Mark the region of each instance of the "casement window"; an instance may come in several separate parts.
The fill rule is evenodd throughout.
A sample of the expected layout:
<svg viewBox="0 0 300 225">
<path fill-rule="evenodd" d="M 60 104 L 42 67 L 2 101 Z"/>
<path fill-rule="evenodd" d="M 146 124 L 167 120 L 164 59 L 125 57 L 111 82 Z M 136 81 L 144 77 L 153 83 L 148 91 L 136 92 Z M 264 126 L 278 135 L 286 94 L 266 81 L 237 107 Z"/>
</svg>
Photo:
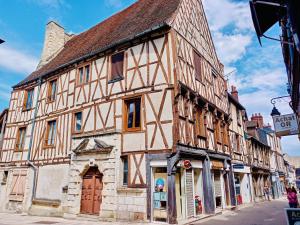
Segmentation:
<svg viewBox="0 0 300 225">
<path fill-rule="evenodd" d="M 129 169 L 128 164 L 128 157 L 126 156 L 124 157 L 122 157 L 123 171 L 123 175 L 122 184 L 125 186 L 129 185 L 128 184 L 128 167 Z"/>
<path fill-rule="evenodd" d="M 124 52 L 119 52 L 121 53 L 117 53 L 111 56 L 111 75 L 110 79 L 111 81 L 118 80 L 122 79 L 124 76 L 123 72 L 124 68 Z"/>
<path fill-rule="evenodd" d="M 56 131 L 57 128 L 56 124 L 56 120 L 51 120 L 53 121 L 48 121 L 47 128 L 46 136 L 45 141 L 45 145 L 48 146 L 53 146 L 55 145 Z"/>
<path fill-rule="evenodd" d="M 196 132 L 197 136 L 200 136 L 205 138 L 206 136 L 205 118 L 205 113 L 203 109 L 197 109 L 196 116 Z"/>
<path fill-rule="evenodd" d="M 77 133 L 81 132 L 82 130 L 82 112 L 78 112 L 74 114 L 74 132 Z"/>
<path fill-rule="evenodd" d="M 23 127 L 19 128 L 17 136 L 16 145 L 16 151 L 20 151 L 24 150 L 25 139 L 26 135 L 26 127 Z"/>
<path fill-rule="evenodd" d="M 136 131 L 141 130 L 141 98 L 139 97 L 140 98 L 129 99 L 124 101 L 124 111 L 125 111 L 123 115 L 124 115 L 124 127 L 125 131 Z"/>
<path fill-rule="evenodd" d="M 57 81 L 56 79 L 49 82 L 48 96 L 48 100 L 49 102 L 54 101 L 55 101 L 57 92 Z"/>
<path fill-rule="evenodd" d="M 77 84 L 79 85 L 88 83 L 90 79 L 90 65 L 85 65 L 87 66 L 80 67 L 78 70 Z"/>
<path fill-rule="evenodd" d="M 202 57 L 194 50 L 193 54 L 194 56 L 194 60 L 195 76 L 196 80 L 203 82 L 201 81 L 203 81 L 202 76 L 203 76 L 202 71 L 202 64 L 201 66 L 202 62 Z"/>
<path fill-rule="evenodd" d="M 30 89 L 26 91 L 25 94 L 24 103 L 23 108 L 26 110 L 28 110 L 32 108 L 33 104 L 33 99 L 34 89 Z"/>
</svg>

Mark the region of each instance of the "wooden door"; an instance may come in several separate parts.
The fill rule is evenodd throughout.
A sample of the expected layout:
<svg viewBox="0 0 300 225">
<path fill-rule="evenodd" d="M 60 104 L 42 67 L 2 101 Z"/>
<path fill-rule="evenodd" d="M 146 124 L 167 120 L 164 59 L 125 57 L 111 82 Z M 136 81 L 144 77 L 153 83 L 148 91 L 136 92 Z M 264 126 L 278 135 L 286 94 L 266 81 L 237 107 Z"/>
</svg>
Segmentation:
<svg viewBox="0 0 300 225">
<path fill-rule="evenodd" d="M 90 168 L 87 172 L 83 177 L 81 204 L 81 213 L 86 214 L 99 214 L 102 200 L 102 191 L 103 187 L 102 180 L 102 175 L 99 171 L 98 168 Z"/>
</svg>

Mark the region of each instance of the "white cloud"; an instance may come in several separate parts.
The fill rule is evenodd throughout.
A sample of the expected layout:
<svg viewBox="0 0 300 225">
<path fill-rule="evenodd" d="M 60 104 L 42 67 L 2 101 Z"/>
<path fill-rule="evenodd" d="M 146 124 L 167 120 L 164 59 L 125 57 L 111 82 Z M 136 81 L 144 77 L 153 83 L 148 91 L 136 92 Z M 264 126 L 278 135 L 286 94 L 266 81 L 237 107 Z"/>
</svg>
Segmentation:
<svg viewBox="0 0 300 225">
<path fill-rule="evenodd" d="M 65 6 L 66 4 L 64 0 L 26 0 L 30 3 L 39 4 L 37 5 L 43 6 L 50 7 L 54 9 L 57 9 L 61 7 L 61 6 Z"/>
<path fill-rule="evenodd" d="M 231 0 L 203 0 L 204 5 L 206 14 L 210 23 L 210 29 L 213 31 L 219 31 L 228 26 L 233 25 L 236 29 L 241 30 L 245 30 L 252 29 L 252 22 L 250 14 L 249 4 L 248 1 L 238 2 L 234 2 Z"/>
<path fill-rule="evenodd" d="M 110 7 L 112 7 L 119 8 L 123 6 L 122 0 L 105 0 L 105 4 Z"/>
<path fill-rule="evenodd" d="M 214 38 L 215 44 L 220 60 L 226 65 L 228 65 L 240 59 L 245 55 L 246 49 L 251 43 L 251 36 L 249 35 L 238 34 L 228 35 L 224 34 L 220 32 L 215 32 L 214 34 Z"/>
<path fill-rule="evenodd" d="M 38 59 L 35 57 L 29 54 L 13 48 L 5 46 L 6 45 L 1 45 L 0 48 L 0 67 L 12 71 L 26 75 L 31 72 L 34 71 L 38 63 Z"/>
</svg>

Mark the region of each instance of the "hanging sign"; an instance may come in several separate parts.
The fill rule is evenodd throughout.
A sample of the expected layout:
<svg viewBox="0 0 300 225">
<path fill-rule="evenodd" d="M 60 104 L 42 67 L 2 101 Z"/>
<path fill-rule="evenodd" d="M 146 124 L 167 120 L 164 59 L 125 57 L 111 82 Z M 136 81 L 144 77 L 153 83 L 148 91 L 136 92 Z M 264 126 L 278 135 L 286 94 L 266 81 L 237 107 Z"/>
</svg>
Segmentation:
<svg viewBox="0 0 300 225">
<path fill-rule="evenodd" d="M 189 169 L 193 166 L 192 165 L 190 160 L 184 160 L 183 162 L 183 166 L 185 169 Z"/>
<path fill-rule="evenodd" d="M 294 208 L 287 208 L 285 209 L 286 215 L 287 225 L 300 225 L 300 209 Z"/>
<path fill-rule="evenodd" d="M 298 120 L 296 114 L 286 114 L 288 115 L 273 116 L 273 119 L 275 131 L 277 136 L 286 136 L 299 134 Z"/>
</svg>

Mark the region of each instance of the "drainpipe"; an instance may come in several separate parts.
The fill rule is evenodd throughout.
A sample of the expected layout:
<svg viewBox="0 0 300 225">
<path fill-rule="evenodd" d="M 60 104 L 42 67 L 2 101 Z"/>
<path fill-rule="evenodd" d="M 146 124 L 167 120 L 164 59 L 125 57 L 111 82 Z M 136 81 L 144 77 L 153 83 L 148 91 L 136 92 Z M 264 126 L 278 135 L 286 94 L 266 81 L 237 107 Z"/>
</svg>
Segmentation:
<svg viewBox="0 0 300 225">
<path fill-rule="evenodd" d="M 29 147 L 27 158 L 27 162 L 29 166 L 33 169 L 34 174 L 33 178 L 33 182 L 32 195 L 31 200 L 34 200 L 36 197 L 36 189 L 37 167 L 30 161 L 31 155 L 32 146 L 33 142 L 33 139 L 35 124 L 38 111 L 38 101 L 41 87 L 42 81 L 41 77 L 38 81 L 38 89 L 36 98 L 35 107 L 34 115 L 32 125 L 31 134 L 30 138 Z"/>
</svg>

